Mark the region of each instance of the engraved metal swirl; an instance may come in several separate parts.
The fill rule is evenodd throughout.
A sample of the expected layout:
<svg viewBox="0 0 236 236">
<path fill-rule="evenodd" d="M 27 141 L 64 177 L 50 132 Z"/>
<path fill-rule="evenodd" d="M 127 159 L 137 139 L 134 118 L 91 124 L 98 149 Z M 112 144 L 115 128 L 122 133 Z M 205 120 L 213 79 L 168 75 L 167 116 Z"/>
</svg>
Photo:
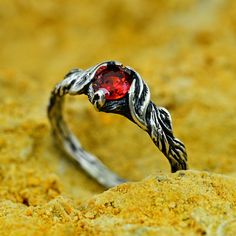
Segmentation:
<svg viewBox="0 0 236 236">
<path fill-rule="evenodd" d="M 56 86 L 52 92 L 48 108 L 48 116 L 52 126 L 53 132 L 60 146 L 91 176 L 96 179 L 99 183 L 108 188 L 126 181 L 119 177 L 105 166 L 102 162 L 93 155 L 85 151 L 76 137 L 72 133 L 67 126 L 62 115 L 64 96 L 65 94 L 73 95 L 86 94 L 89 100 L 94 106 L 96 110 L 111 113 L 116 113 L 125 116 L 148 133 L 152 139 L 154 143 L 167 158 L 171 166 L 172 173 L 178 170 L 183 170 L 187 169 L 187 156 L 184 144 L 174 137 L 172 129 L 172 124 L 169 112 L 164 108 L 156 106 L 150 99 L 150 92 L 148 87 L 137 72 L 128 66 L 123 68 L 133 77 L 133 81 L 127 95 L 122 99 L 111 101 L 105 100 L 105 91 L 101 89 L 95 92 L 93 91 L 92 82 L 96 72 L 101 66 L 107 66 L 111 65 L 122 66 L 120 62 L 110 61 L 101 63 L 86 70 L 75 69 L 69 72 L 65 77 L 63 81 Z"/>
</svg>

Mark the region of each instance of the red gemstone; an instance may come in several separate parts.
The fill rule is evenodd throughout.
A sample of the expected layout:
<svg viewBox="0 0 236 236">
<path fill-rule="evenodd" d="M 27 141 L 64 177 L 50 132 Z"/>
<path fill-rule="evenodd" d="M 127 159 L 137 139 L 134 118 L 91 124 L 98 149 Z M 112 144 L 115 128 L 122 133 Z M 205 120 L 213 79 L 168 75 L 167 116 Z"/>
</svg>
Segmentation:
<svg viewBox="0 0 236 236">
<path fill-rule="evenodd" d="M 121 66 L 113 65 L 115 66 L 108 66 L 110 67 L 104 66 L 100 67 L 97 71 L 94 77 L 93 88 L 95 92 L 99 90 L 99 89 L 103 89 L 107 92 L 104 97 L 108 100 L 116 100 L 121 98 L 125 96 L 128 92 L 131 85 L 133 79 L 132 78 Z"/>
</svg>

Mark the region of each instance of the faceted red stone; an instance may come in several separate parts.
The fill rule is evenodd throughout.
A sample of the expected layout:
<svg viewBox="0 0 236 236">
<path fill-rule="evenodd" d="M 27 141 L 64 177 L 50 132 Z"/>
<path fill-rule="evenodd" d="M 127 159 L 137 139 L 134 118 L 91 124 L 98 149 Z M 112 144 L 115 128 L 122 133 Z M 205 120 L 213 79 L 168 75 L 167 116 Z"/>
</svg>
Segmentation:
<svg viewBox="0 0 236 236">
<path fill-rule="evenodd" d="M 116 100 L 121 98 L 125 96 L 128 92 L 131 85 L 133 79 L 132 78 L 121 66 L 114 65 L 109 67 L 105 66 L 100 67 L 95 74 L 94 78 L 93 87 L 93 88 L 95 92 L 99 90 L 99 89 L 103 89 L 106 91 L 105 98 L 108 100 Z"/>
</svg>

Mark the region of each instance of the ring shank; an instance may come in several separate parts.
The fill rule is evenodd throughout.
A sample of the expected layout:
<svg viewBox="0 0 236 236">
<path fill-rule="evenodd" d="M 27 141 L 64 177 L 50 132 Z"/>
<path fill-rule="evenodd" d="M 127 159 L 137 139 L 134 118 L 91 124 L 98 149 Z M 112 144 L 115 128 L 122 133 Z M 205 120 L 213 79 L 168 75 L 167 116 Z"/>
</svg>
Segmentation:
<svg viewBox="0 0 236 236">
<path fill-rule="evenodd" d="M 122 183 L 126 181 L 115 174 L 115 173 L 110 170 L 97 158 L 93 155 L 83 149 L 79 141 L 73 134 L 68 127 L 64 119 L 62 114 L 64 101 L 64 93 L 62 96 L 58 94 L 58 88 L 52 92 L 48 109 L 48 115 L 51 122 L 53 132 L 56 138 L 59 143 L 68 154 L 92 177 L 96 179 L 100 184 L 108 188 L 115 186 Z"/>
</svg>

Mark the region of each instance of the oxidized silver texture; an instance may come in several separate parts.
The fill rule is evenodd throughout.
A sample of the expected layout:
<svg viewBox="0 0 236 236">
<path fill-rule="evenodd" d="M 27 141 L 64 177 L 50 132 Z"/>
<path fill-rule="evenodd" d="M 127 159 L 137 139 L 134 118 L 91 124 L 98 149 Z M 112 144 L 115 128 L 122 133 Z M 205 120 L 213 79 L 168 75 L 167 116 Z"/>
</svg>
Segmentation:
<svg viewBox="0 0 236 236">
<path fill-rule="evenodd" d="M 111 187 L 119 184 L 125 181 L 110 170 L 98 159 L 93 155 L 84 150 L 78 140 L 68 128 L 63 118 L 62 112 L 63 108 L 64 95 L 78 95 L 83 94 L 87 95 L 89 100 L 94 106 L 96 110 L 110 113 L 114 113 L 122 115 L 126 117 L 130 120 L 135 123 L 149 134 L 154 143 L 167 158 L 171 166 L 171 171 L 174 172 L 187 169 L 187 156 L 184 144 L 173 136 L 171 117 L 169 113 L 165 108 L 156 106 L 150 99 L 150 92 L 148 87 L 137 72 L 129 67 L 123 67 L 126 72 L 130 74 L 133 78 L 131 86 L 127 95 L 120 99 L 113 101 L 105 99 L 105 92 L 101 89 L 96 92 L 93 91 L 92 82 L 96 71 L 102 66 L 112 66 L 117 65 L 122 66 L 121 63 L 114 61 L 107 61 L 94 66 L 86 70 L 76 69 L 71 71 L 65 76 L 64 80 L 57 85 L 52 92 L 48 108 L 48 116 L 52 126 L 53 132 L 60 145 L 73 159 L 77 161 L 84 170 L 101 184 L 106 187 Z"/>
</svg>

